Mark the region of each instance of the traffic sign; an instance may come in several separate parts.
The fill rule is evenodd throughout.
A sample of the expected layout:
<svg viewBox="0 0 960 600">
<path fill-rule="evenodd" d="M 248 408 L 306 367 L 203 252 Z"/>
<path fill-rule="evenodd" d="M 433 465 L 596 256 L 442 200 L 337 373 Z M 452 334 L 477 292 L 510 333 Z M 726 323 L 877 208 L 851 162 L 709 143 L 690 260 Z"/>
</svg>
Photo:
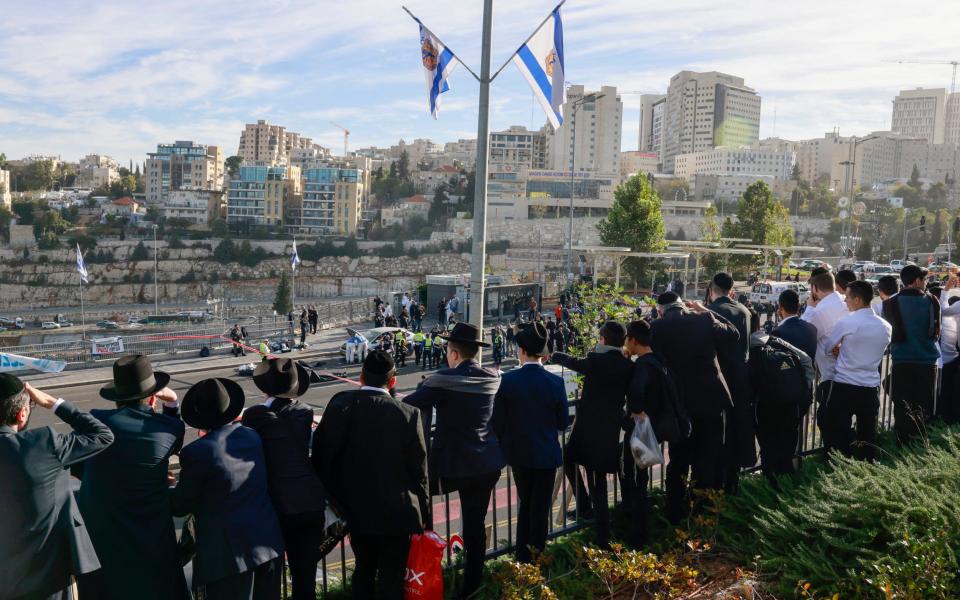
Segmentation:
<svg viewBox="0 0 960 600">
<path fill-rule="evenodd" d="M 838 199 L 838 206 L 841 208 L 846 208 L 849 202 L 849 201 L 848 197 L 844 196 L 843 196 Z"/>
<path fill-rule="evenodd" d="M 860 216 L 864 214 L 866 209 L 865 202 L 859 201 L 854 203 L 852 207 L 852 211 L 855 216 Z"/>
<path fill-rule="evenodd" d="M 839 218 L 842 219 L 847 219 L 849 215 L 848 211 L 846 209 L 842 209 L 839 213 Z"/>
</svg>

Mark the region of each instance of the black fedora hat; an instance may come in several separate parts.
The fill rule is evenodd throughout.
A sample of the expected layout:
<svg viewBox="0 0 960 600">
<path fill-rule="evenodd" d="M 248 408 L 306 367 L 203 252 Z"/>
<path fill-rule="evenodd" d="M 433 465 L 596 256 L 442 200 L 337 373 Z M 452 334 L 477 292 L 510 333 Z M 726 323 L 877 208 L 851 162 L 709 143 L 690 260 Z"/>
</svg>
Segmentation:
<svg viewBox="0 0 960 600">
<path fill-rule="evenodd" d="M 156 393 L 168 385 L 170 377 L 167 373 L 160 371 L 154 371 L 148 358 L 142 355 L 129 355 L 119 358 L 113 365 L 113 382 L 101 388 L 100 393 L 101 397 L 116 402 L 140 400 Z"/>
<path fill-rule="evenodd" d="M 240 385 L 230 379 L 222 378 L 207 378 L 193 385 L 186 393 L 181 404 L 181 415 L 184 422 L 193 427 L 204 430 L 209 430 L 231 423 L 242 412 L 245 400 L 243 391 Z"/>
<path fill-rule="evenodd" d="M 454 328 L 449 333 L 441 333 L 439 337 L 448 341 L 467 344 L 471 344 L 483 347 L 490 347 L 489 343 L 483 341 L 481 331 L 474 325 L 467 323 L 460 322 L 455 324 Z"/>
<path fill-rule="evenodd" d="M 524 325 L 516 336 L 518 346 L 529 356 L 542 356 L 547 353 L 548 345 L 547 330 L 540 322 Z"/>
<path fill-rule="evenodd" d="M 310 374 L 307 369 L 294 360 L 286 358 L 272 358 L 259 364 L 254 370 L 253 379 L 256 387 L 271 397 L 282 398 L 295 398 L 304 394 L 310 386 Z"/>
<path fill-rule="evenodd" d="M 16 397 L 24 391 L 25 387 L 24 383 L 17 377 L 8 373 L 0 373 L 0 399 L 6 399 Z"/>
</svg>

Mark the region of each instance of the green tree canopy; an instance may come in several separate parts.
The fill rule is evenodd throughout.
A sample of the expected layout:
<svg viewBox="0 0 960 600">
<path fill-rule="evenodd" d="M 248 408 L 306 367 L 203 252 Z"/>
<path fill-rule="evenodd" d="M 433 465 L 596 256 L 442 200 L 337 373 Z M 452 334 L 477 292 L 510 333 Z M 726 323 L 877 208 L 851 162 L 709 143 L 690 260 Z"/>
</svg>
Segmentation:
<svg viewBox="0 0 960 600">
<path fill-rule="evenodd" d="M 789 246 L 794 244 L 794 231 L 789 222 L 789 214 L 785 206 L 774 198 L 768 185 L 762 180 L 748 186 L 738 202 L 737 213 L 738 221 L 725 224 L 725 233 L 727 237 L 750 238 L 754 244 L 763 245 Z"/>
<path fill-rule="evenodd" d="M 146 247 L 141 240 L 134 249 L 130 257 L 130 261 L 142 261 L 150 259 L 149 253 Z"/>
<path fill-rule="evenodd" d="M 34 161 L 18 169 L 17 187 L 19 191 L 26 191 L 47 190 L 51 189 L 55 180 L 55 170 L 52 161 L 46 160 Z"/>
<path fill-rule="evenodd" d="M 278 314 L 287 315 L 292 309 L 291 290 L 290 281 L 286 271 L 287 270 L 283 270 L 277 288 L 273 304 L 273 308 Z"/>
<path fill-rule="evenodd" d="M 601 239 L 605 245 L 612 246 L 628 247 L 637 252 L 658 252 L 666 248 L 665 231 L 661 207 L 661 199 L 644 175 L 636 174 L 618 186 L 614 191 L 614 202 L 606 218 L 598 224 Z M 624 264 L 628 271 L 635 276 L 640 276 L 650 265 L 648 260 L 628 259 Z"/>
<path fill-rule="evenodd" d="M 232 179 L 239 171 L 239 169 L 243 161 L 242 157 L 234 155 L 227 158 L 224 163 L 225 169 Z"/>
</svg>

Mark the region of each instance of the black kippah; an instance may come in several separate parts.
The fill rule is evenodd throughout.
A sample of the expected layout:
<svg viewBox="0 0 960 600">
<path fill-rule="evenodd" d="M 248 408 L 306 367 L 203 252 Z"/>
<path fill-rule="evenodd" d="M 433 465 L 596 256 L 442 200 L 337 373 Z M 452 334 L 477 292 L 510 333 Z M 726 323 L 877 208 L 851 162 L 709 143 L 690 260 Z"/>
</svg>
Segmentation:
<svg viewBox="0 0 960 600">
<path fill-rule="evenodd" d="M 394 370 L 395 364 L 393 359 L 388 352 L 380 350 L 373 350 L 367 354 L 363 364 L 363 371 L 372 375 L 385 375 Z"/>
<path fill-rule="evenodd" d="M 679 297 L 676 293 L 672 292 L 664 292 L 658 296 L 657 301 L 657 305 L 665 305 L 672 304 L 678 301 Z"/>
</svg>

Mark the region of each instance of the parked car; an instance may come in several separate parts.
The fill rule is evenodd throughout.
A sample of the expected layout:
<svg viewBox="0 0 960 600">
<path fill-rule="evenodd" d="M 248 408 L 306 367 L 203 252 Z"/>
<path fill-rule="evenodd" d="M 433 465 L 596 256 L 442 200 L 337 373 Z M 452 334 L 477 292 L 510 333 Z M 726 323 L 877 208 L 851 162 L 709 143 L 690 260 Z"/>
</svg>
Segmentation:
<svg viewBox="0 0 960 600">
<path fill-rule="evenodd" d="M 805 283 L 787 282 L 763 281 L 753 284 L 749 297 L 750 302 L 758 311 L 762 311 L 777 302 L 781 293 L 786 290 L 790 289 L 798 293 L 801 303 L 805 303 L 809 294 L 809 288 Z"/>
<path fill-rule="evenodd" d="M 119 329 L 119 324 L 113 321 L 107 320 L 101 320 L 96 323 L 96 327 L 103 329 Z"/>
<path fill-rule="evenodd" d="M 41 328 L 46 330 L 49 329 L 56 329 L 60 328 L 60 324 L 57 323 L 52 321 L 46 321 L 41 323 Z"/>
<path fill-rule="evenodd" d="M 407 342 L 407 356 L 412 355 L 414 351 L 413 338 L 414 333 L 409 330 L 396 327 L 381 327 L 359 332 L 368 342 L 371 349 L 377 346 L 386 335 L 392 340 L 395 333 L 398 329 L 402 330 Z M 346 356 L 346 341 L 340 345 L 340 354 Z M 347 327 L 348 336 L 352 337 L 358 331 Z"/>
<path fill-rule="evenodd" d="M 916 265 L 913 261 L 897 259 L 890 261 L 890 266 L 895 269 L 899 272 L 903 267 L 910 265 Z"/>
<path fill-rule="evenodd" d="M 804 259 L 800 264 L 799 268 L 803 270 L 807 270 L 811 271 L 817 268 L 824 268 L 831 269 L 830 265 L 824 261 L 816 259 Z"/>
</svg>

